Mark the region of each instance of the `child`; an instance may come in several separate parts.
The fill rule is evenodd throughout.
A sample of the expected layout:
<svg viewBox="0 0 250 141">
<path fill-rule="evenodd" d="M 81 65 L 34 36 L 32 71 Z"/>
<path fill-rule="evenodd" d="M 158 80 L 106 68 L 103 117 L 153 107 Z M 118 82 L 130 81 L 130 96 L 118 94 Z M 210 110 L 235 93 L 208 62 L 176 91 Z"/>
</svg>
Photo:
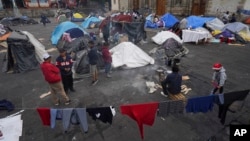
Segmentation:
<svg viewBox="0 0 250 141">
<path fill-rule="evenodd" d="M 110 73 L 112 60 L 111 53 L 109 51 L 109 44 L 110 43 L 106 42 L 103 44 L 102 51 L 103 58 L 105 65 L 105 72 L 107 77 L 110 78 L 111 77 Z"/>
<path fill-rule="evenodd" d="M 224 84 L 227 78 L 227 76 L 225 72 L 226 71 L 223 66 L 219 63 L 215 63 L 213 66 L 213 68 L 212 68 L 214 71 L 212 79 L 212 83 L 214 86 L 214 88 L 212 94 L 215 94 L 218 89 L 219 91 L 219 93 L 222 94 L 223 92 L 223 90 Z"/>
<path fill-rule="evenodd" d="M 88 54 L 90 69 L 90 73 L 92 74 L 93 80 L 91 84 L 93 85 L 97 84 L 98 80 L 98 73 L 97 68 L 98 56 L 97 49 L 98 48 L 94 47 L 94 43 L 92 40 L 88 42 L 90 49 L 89 53 Z"/>
</svg>

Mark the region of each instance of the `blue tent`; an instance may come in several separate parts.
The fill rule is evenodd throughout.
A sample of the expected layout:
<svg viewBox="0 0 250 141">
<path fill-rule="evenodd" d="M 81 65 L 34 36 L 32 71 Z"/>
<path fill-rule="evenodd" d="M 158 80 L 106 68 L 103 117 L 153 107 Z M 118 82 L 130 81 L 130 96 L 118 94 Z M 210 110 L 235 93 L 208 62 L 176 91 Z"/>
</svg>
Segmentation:
<svg viewBox="0 0 250 141">
<path fill-rule="evenodd" d="M 166 28 L 170 28 L 176 23 L 180 21 L 176 18 L 176 17 L 169 13 L 167 13 L 161 17 L 160 20 L 164 21 L 165 25 Z"/>
<path fill-rule="evenodd" d="M 98 18 L 96 17 L 89 17 L 85 19 L 84 22 L 82 22 L 81 26 L 86 29 L 87 28 L 89 28 L 90 24 L 93 23 L 97 23 L 102 21 Z"/>
<path fill-rule="evenodd" d="M 66 31 L 73 28 L 77 28 L 83 31 L 85 35 L 86 34 L 89 34 L 82 29 L 76 24 L 69 21 L 65 21 L 67 22 L 63 22 L 56 27 L 52 33 L 51 40 L 51 41 L 53 45 L 57 45 L 58 42 L 61 37 L 65 31 Z"/>
<path fill-rule="evenodd" d="M 81 29 L 77 28 L 74 28 L 67 30 L 66 33 L 69 33 L 71 38 L 78 38 L 84 36 L 84 33 Z"/>
<path fill-rule="evenodd" d="M 210 21 L 214 19 L 214 17 L 206 17 L 194 16 L 190 16 L 186 18 L 187 20 L 187 28 L 190 27 L 194 28 L 201 27 L 208 21 Z"/>
</svg>

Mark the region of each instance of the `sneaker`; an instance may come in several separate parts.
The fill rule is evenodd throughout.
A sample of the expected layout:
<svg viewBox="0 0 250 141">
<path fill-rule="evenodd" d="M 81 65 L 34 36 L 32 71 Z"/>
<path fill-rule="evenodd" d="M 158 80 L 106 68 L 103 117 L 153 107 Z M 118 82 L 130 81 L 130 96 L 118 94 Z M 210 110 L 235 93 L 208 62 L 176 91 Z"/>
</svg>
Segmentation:
<svg viewBox="0 0 250 141">
<path fill-rule="evenodd" d="M 111 78 L 111 75 L 109 74 L 106 75 L 107 78 Z"/>
<path fill-rule="evenodd" d="M 54 104 L 55 106 L 59 106 L 59 102 Z"/>
<path fill-rule="evenodd" d="M 67 101 L 63 104 L 68 105 L 70 104 L 70 100 Z"/>
<path fill-rule="evenodd" d="M 96 85 L 99 80 L 95 80 L 97 81 L 92 82 L 92 85 Z"/>
<path fill-rule="evenodd" d="M 163 93 L 165 92 L 161 92 L 161 95 L 165 97 L 167 97 L 169 96 Z"/>
</svg>

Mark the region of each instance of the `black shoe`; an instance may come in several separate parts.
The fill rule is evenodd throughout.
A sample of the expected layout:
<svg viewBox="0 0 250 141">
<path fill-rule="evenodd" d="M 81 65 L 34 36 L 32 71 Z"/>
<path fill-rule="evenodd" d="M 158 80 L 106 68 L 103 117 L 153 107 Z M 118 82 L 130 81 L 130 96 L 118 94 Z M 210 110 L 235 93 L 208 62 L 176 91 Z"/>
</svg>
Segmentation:
<svg viewBox="0 0 250 141">
<path fill-rule="evenodd" d="M 71 92 L 75 92 L 77 91 L 73 88 L 71 88 L 70 90 Z"/>
</svg>

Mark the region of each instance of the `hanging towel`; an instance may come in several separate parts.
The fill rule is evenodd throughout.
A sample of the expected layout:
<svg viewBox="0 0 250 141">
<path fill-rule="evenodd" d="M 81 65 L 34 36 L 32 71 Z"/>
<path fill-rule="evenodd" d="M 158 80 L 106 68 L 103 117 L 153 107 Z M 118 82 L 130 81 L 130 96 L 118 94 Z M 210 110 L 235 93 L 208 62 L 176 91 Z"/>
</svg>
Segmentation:
<svg viewBox="0 0 250 141">
<path fill-rule="evenodd" d="M 161 102 L 159 103 L 159 107 L 158 116 L 163 117 L 165 117 L 169 115 L 170 114 L 183 114 L 184 110 L 184 105 L 183 100 L 179 100 L 175 101 L 169 101 Z"/>
<path fill-rule="evenodd" d="M 215 94 L 215 96 L 214 103 L 219 104 L 217 105 L 224 104 L 224 94 Z M 211 95 L 213 95 L 212 93 Z"/>
<path fill-rule="evenodd" d="M 40 107 L 42 108 L 37 108 L 37 112 L 38 112 L 44 126 L 50 126 L 51 121 L 50 120 L 50 109 L 48 108 L 44 108 Z"/>
<path fill-rule="evenodd" d="M 97 120 L 98 119 L 105 123 L 107 123 L 107 122 L 111 124 L 112 124 L 113 116 L 112 112 L 110 107 L 99 107 L 97 108 L 87 108 L 87 110 L 86 110 L 90 116 L 91 116 L 93 120 Z"/>
<path fill-rule="evenodd" d="M 219 111 L 218 116 L 221 120 L 220 119 L 221 124 L 224 124 L 225 123 L 226 115 L 228 109 L 231 104 L 235 101 L 243 101 L 246 97 L 248 94 L 250 90 L 242 90 L 244 91 L 239 91 L 227 93 L 224 94 L 224 104 L 219 105 Z"/>
<path fill-rule="evenodd" d="M 62 120 L 62 109 L 52 109 L 51 107 L 50 111 L 51 119 L 51 128 L 54 128 L 56 123 L 56 120 Z"/>
<path fill-rule="evenodd" d="M 153 125 L 155 118 L 156 112 L 158 108 L 159 104 L 158 102 L 151 102 L 153 103 L 138 104 L 124 105 L 120 106 L 121 112 L 123 114 L 127 115 L 136 121 L 138 125 L 140 132 L 140 134 L 142 139 L 144 138 L 143 125 L 144 124 L 151 126 Z"/>
<path fill-rule="evenodd" d="M 200 97 L 190 98 L 188 99 L 186 107 L 186 111 L 187 113 L 191 112 L 196 113 L 201 112 L 205 113 L 209 111 L 210 109 L 210 112 L 213 108 L 213 104 L 215 96 L 216 95 L 210 95 L 208 96 L 204 96 Z"/>
</svg>

